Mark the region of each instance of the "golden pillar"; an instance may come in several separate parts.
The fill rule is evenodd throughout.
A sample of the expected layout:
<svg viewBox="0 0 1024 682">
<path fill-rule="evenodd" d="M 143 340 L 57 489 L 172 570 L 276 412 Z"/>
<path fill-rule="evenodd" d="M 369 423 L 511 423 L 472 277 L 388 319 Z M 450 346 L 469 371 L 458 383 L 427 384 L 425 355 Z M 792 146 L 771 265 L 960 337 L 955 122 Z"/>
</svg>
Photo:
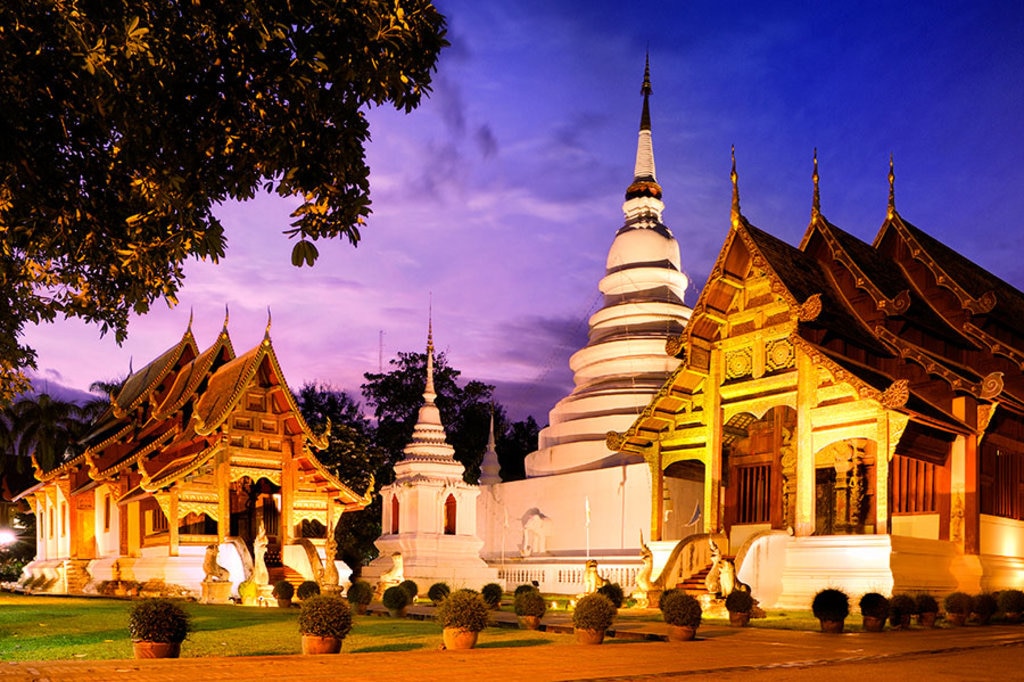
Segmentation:
<svg viewBox="0 0 1024 682">
<path fill-rule="evenodd" d="M 811 536 L 815 530 L 815 499 L 816 477 L 811 411 L 815 405 L 818 380 L 817 369 L 812 359 L 804 352 L 797 349 L 797 418 L 795 444 L 796 448 L 796 501 L 794 533 L 798 536 Z"/>
<path fill-rule="evenodd" d="M 706 447 L 704 455 L 705 472 L 703 532 L 709 533 L 717 532 L 722 526 L 722 448 L 723 414 L 721 403 L 720 388 L 723 376 L 723 352 L 716 346 L 711 352 L 710 366 L 704 393 L 705 402 L 703 413 L 705 424 L 705 439 Z"/>
</svg>

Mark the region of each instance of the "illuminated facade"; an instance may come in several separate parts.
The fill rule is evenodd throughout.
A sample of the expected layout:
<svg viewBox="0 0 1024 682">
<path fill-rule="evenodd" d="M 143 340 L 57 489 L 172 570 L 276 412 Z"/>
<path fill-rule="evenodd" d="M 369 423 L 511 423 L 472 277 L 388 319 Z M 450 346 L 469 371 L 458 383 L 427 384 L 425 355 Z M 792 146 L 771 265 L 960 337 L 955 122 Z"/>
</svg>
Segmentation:
<svg viewBox="0 0 1024 682">
<path fill-rule="evenodd" d="M 959 589 L 973 593 L 1021 584 L 1024 566 L 1024 294 L 911 225 L 896 211 L 891 170 L 888 214 L 871 245 L 830 224 L 820 212 L 816 159 L 812 218 L 798 249 L 751 225 L 741 214 L 734 162 L 732 226 L 685 332 L 669 341 L 667 350 L 682 363 L 627 431 L 609 434 L 610 445 L 622 455 L 642 457 L 652 472 L 650 536 L 666 544 L 707 543 L 708 533 L 722 533 L 744 579 L 765 605 L 806 607 L 814 591 L 829 584 L 846 586 L 853 593 L 927 590 L 939 594 Z M 679 480 L 701 485 L 704 512 L 699 534 L 688 539 L 663 523 L 667 494 Z"/>
<path fill-rule="evenodd" d="M 179 342 L 143 368 L 129 376 L 84 441 L 85 452 L 50 472 L 35 472 L 40 483 L 20 495 L 30 503 L 37 520 L 37 557 L 25 570 L 21 584 L 34 591 L 77 593 L 100 590 L 104 583 L 164 583 L 198 594 L 205 574 L 203 564 L 208 546 L 218 546 L 218 563 L 230 572 L 233 587 L 253 576 L 253 542 L 262 523 L 268 537 L 271 579 L 292 576 L 314 580 L 325 571 L 325 531 L 333 528 L 339 514 L 364 508 L 371 497 L 356 494 L 326 470 L 313 452 L 327 447 L 326 435 L 314 434 L 302 417 L 283 376 L 268 333 L 259 345 L 236 357 L 225 326 L 212 346 L 201 353 L 189 327 Z"/>
</svg>

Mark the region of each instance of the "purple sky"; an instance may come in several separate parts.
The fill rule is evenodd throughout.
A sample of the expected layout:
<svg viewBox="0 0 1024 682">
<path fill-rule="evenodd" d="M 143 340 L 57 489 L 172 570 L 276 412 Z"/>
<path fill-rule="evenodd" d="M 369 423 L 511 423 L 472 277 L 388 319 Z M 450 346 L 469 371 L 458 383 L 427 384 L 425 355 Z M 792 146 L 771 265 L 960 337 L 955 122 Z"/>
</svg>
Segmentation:
<svg viewBox="0 0 1024 682">
<path fill-rule="evenodd" d="M 137 369 L 181 337 L 193 308 L 195 333 L 202 348 L 213 341 L 229 305 L 231 336 L 239 353 L 260 342 L 270 306 L 274 344 L 291 387 L 317 379 L 358 396 L 363 374 L 402 351 L 422 351 L 431 291 L 435 342 L 464 377 L 496 384 L 496 396 L 516 419 L 532 413 L 543 426 L 552 404 L 572 387 L 567 357 L 584 343 L 588 317 L 599 305 L 597 286 L 611 240 L 622 221 L 621 202 L 632 176 L 645 49 L 650 49 L 654 146 L 667 223 L 680 241 L 683 265 L 692 282 L 686 301 L 692 305 L 729 228 L 729 145 L 736 144 L 743 212 L 752 223 L 796 245 L 810 218 L 812 149 L 818 147 L 823 212 L 830 221 L 870 242 L 885 216 L 889 153 L 895 154 L 897 206 L 903 216 L 1019 288 L 1024 288 L 1024 162 L 1024 2 L 996 2 L 654 2 L 521 0 L 506 3 L 451 0 L 436 3 L 448 18 L 451 47 L 442 53 L 433 95 L 409 116 L 386 109 L 370 112 L 373 141 L 368 150 L 374 211 L 357 249 L 340 241 L 318 244 L 322 256 L 314 269 L 290 266 L 289 203 L 269 196 L 220 209 L 230 243 L 221 265 L 190 261 L 175 310 L 158 303 L 148 316 L 133 319 L 123 347 L 76 320 L 28 330 L 25 340 L 39 351 L 38 391 L 59 385 L 85 389 L 91 381 L 125 375 L 131 357 Z"/>
</svg>

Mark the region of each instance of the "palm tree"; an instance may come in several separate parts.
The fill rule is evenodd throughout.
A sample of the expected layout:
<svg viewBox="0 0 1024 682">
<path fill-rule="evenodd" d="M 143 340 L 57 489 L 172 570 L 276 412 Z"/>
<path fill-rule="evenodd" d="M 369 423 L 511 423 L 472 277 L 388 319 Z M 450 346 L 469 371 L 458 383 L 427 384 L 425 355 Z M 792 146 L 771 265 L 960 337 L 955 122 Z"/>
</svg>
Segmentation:
<svg viewBox="0 0 1024 682">
<path fill-rule="evenodd" d="M 82 419 L 81 408 L 73 402 L 56 399 L 45 393 L 32 396 L 23 396 L 12 405 L 13 423 L 16 436 L 16 450 L 18 455 L 27 456 L 34 453 L 39 466 L 44 470 L 52 469 L 62 461 L 66 451 L 76 445 L 78 440 L 84 433 L 87 423 Z"/>
</svg>

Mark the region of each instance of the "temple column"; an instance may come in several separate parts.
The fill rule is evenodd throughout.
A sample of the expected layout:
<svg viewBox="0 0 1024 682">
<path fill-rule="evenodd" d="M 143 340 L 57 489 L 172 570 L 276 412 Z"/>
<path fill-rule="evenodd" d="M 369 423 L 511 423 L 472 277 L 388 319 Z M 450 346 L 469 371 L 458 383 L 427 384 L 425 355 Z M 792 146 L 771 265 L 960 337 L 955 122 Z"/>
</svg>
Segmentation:
<svg viewBox="0 0 1024 682">
<path fill-rule="evenodd" d="M 282 461 L 280 522 L 278 532 L 278 541 L 281 547 L 291 544 L 294 531 L 294 509 L 296 478 L 295 472 L 296 444 L 294 440 L 289 439 L 284 446 L 290 449 L 289 456 Z"/>
<path fill-rule="evenodd" d="M 952 500 L 951 507 L 950 536 L 954 541 L 958 539 L 965 554 L 978 554 L 980 549 L 980 506 L 978 481 L 979 467 L 978 436 L 974 433 L 967 436 L 958 436 L 954 441 L 951 449 L 950 486 Z M 978 424 L 977 402 L 970 398 L 961 396 L 953 399 L 952 409 L 954 416 L 976 429 Z"/>
<path fill-rule="evenodd" d="M 804 351 L 797 350 L 797 418 L 795 442 L 797 455 L 796 472 L 796 500 L 794 532 L 796 536 L 811 536 L 815 530 L 815 499 L 816 475 L 811 413 L 815 405 L 818 380 L 817 369 L 812 359 Z"/>
<path fill-rule="evenodd" d="M 651 515 L 650 538 L 655 541 L 663 540 L 664 516 L 664 474 L 662 461 L 660 441 L 656 441 L 651 447 L 653 452 L 647 456 L 647 461 L 651 474 L 652 483 L 651 488 Z"/>
<path fill-rule="evenodd" d="M 169 556 L 179 556 L 180 537 L 179 516 L 179 493 L 177 487 L 171 487 L 168 505 Z"/>
<path fill-rule="evenodd" d="M 716 533 L 722 526 L 722 446 L 723 414 L 719 389 L 723 374 L 723 354 L 720 348 L 715 347 L 711 352 L 709 374 L 706 380 L 707 386 L 704 393 L 705 403 L 703 413 L 705 421 L 705 472 L 703 533 Z"/>
<path fill-rule="evenodd" d="M 874 525 L 876 534 L 888 534 L 889 506 L 889 478 L 890 464 L 897 443 L 890 440 L 890 421 L 891 417 L 888 411 L 881 411 L 876 423 L 876 444 L 875 468 Z"/>
<path fill-rule="evenodd" d="M 228 451 L 222 450 L 216 454 L 215 475 L 215 481 L 218 497 L 218 510 L 217 525 L 218 543 L 223 543 L 230 533 L 231 494 L 230 487 L 230 456 Z"/>
</svg>

